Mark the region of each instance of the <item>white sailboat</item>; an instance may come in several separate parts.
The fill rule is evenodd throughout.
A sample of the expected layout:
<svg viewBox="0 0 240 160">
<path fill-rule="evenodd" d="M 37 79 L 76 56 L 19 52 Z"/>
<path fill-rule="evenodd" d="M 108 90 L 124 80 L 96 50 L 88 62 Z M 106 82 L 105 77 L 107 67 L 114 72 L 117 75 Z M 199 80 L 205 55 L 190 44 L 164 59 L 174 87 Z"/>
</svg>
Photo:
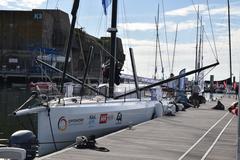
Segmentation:
<svg viewBox="0 0 240 160">
<path fill-rule="evenodd" d="M 91 100 L 85 100 L 80 105 L 80 97 L 63 98 L 60 103 L 57 99 L 52 101 L 48 102 L 48 107 L 44 106 L 39 106 L 35 108 L 28 109 L 24 109 L 16 112 L 16 116 L 20 116 L 37 113 L 38 129 L 38 134 L 37 136 L 39 144 L 38 152 L 40 156 L 45 154 L 50 153 L 63 148 L 75 142 L 75 138 L 78 136 L 87 136 L 93 135 L 97 137 L 110 133 L 129 126 L 129 125 L 133 125 L 152 119 L 155 113 L 160 113 L 161 106 L 158 101 L 154 101 L 134 99 L 126 99 L 126 101 L 120 100 L 109 100 L 105 101 Z"/>
<path fill-rule="evenodd" d="M 38 152 L 39 156 L 47 154 L 63 148 L 75 142 L 76 136 L 85 136 L 87 137 L 93 135 L 97 137 L 119 130 L 128 126 L 137 124 L 151 119 L 160 115 L 161 113 L 161 105 L 158 100 L 142 99 L 124 99 L 114 100 L 112 95 L 110 98 L 99 100 L 100 99 L 83 100 L 79 97 L 57 98 L 53 100 L 42 103 L 35 107 L 30 107 L 26 109 L 20 109 L 13 113 L 16 116 L 22 116 L 36 114 L 37 116 L 37 137 L 39 145 Z M 116 36 L 116 24 L 112 24 L 112 27 L 109 29 L 112 35 L 112 51 L 111 55 L 115 55 L 116 49 L 115 50 Z M 112 0 L 113 16 L 117 11 L 117 0 Z M 78 7 L 79 0 L 75 0 L 73 8 L 76 11 Z M 110 86 L 114 83 L 110 83 L 109 88 L 113 90 L 108 92 L 110 93 L 114 90 Z M 116 14 L 112 19 L 116 22 Z M 63 80 L 65 75 L 65 69 L 63 72 Z M 68 61 L 67 52 L 65 61 Z M 115 63 L 114 58 L 110 58 L 114 60 L 110 63 Z"/>
</svg>

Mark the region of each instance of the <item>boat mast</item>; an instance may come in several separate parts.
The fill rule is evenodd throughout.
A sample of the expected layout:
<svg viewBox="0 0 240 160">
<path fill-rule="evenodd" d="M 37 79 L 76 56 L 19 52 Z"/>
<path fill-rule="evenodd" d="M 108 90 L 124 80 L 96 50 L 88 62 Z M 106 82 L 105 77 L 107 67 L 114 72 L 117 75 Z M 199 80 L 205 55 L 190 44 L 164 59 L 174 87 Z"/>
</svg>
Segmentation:
<svg viewBox="0 0 240 160">
<path fill-rule="evenodd" d="M 196 42 L 196 46 L 195 61 L 195 69 L 199 69 L 197 67 L 198 58 L 197 60 L 198 54 L 198 41 L 199 37 L 198 39 L 199 32 L 198 34 L 199 26 L 199 7 L 198 5 L 197 18 L 197 29 Z M 198 75 L 196 72 L 195 74 L 195 81 L 197 81 L 197 77 Z"/>
<path fill-rule="evenodd" d="M 107 31 L 111 33 L 111 50 L 110 65 L 109 82 L 109 97 L 112 98 L 113 98 L 114 94 L 114 85 L 115 73 L 116 61 L 115 63 L 116 57 L 116 42 L 117 22 L 117 6 L 118 0 L 113 0 L 112 3 L 112 13 L 111 28 L 107 29 L 109 30 Z"/>
<path fill-rule="evenodd" d="M 175 53 L 177 40 L 178 26 L 178 25 L 177 23 L 175 37 L 174 44 L 173 53 L 172 62 L 171 73 L 173 73 L 174 64 L 175 58 Z"/>
<path fill-rule="evenodd" d="M 135 85 L 137 98 L 140 99 L 141 98 L 140 95 L 138 83 L 137 73 L 136 69 L 135 60 L 133 52 L 133 49 L 131 48 L 129 48 L 130 53 L 131 65 L 132 63 L 133 74 Z"/>
<path fill-rule="evenodd" d="M 201 68 L 200 67 L 201 58 L 201 54 L 202 50 L 201 51 L 202 47 L 202 37 L 203 33 L 202 28 L 202 18 L 201 16 L 199 30 L 200 30 L 199 37 L 198 53 L 197 64 L 197 69 Z M 199 79 L 199 72 L 198 74 L 198 81 Z"/>
<path fill-rule="evenodd" d="M 69 57 L 72 46 L 72 39 L 74 31 L 74 29 L 76 21 L 76 17 L 78 16 L 76 16 L 78 9 L 79 5 L 79 1 L 81 0 L 74 0 L 73 7 L 71 12 L 72 16 L 71 26 L 69 36 L 67 47 L 67 49 L 65 59 L 63 74 L 62 73 L 61 87 L 60 92 L 63 93 L 63 87 L 66 73 Z"/>
<path fill-rule="evenodd" d="M 229 83 L 232 83 L 232 63 L 231 48 L 231 30 L 230 26 L 231 28 L 230 23 L 230 4 L 229 0 L 228 1 L 228 25 L 229 39 L 229 50 L 230 64 L 230 78 L 231 82 Z"/>
<path fill-rule="evenodd" d="M 154 79 L 156 79 L 157 75 L 156 77 L 157 73 L 157 57 L 158 49 L 159 35 L 159 29 L 158 31 L 159 27 L 159 5 L 158 3 L 157 17 L 155 17 L 156 32 L 156 37 L 155 52 L 155 64 L 154 75 Z"/>
</svg>

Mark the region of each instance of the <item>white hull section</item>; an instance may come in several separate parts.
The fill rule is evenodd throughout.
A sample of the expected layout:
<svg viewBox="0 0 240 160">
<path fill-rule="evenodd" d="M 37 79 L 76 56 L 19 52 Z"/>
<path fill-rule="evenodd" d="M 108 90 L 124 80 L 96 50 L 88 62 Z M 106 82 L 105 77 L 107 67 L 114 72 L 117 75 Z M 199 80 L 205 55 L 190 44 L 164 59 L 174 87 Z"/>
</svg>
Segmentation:
<svg viewBox="0 0 240 160">
<path fill-rule="evenodd" d="M 38 112 L 38 134 L 39 148 L 38 152 L 40 156 L 50 153 L 63 148 L 69 145 L 74 143 L 77 136 L 87 136 L 94 135 L 97 137 L 102 136 L 115 131 L 122 129 L 131 125 L 135 125 L 149 120 L 155 117 L 162 116 L 163 113 L 161 104 L 157 101 L 130 99 L 132 100 L 127 99 L 125 103 L 123 100 L 116 100 L 108 101 L 105 103 L 103 102 L 84 104 L 75 103 L 67 104 L 64 106 L 58 105 L 54 105 L 50 103 L 50 110 L 49 115 L 47 109 L 43 111 Z"/>
</svg>

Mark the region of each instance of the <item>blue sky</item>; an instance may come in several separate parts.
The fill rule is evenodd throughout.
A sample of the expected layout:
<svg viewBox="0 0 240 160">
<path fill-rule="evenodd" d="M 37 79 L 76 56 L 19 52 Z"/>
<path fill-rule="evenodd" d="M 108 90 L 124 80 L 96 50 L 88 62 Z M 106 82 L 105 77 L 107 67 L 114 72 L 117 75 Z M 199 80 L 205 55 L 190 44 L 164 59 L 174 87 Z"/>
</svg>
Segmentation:
<svg viewBox="0 0 240 160">
<path fill-rule="evenodd" d="M 210 46 L 214 46 L 208 13 L 207 0 L 164 0 L 165 15 L 167 38 L 168 43 L 166 43 L 163 16 L 163 9 L 162 0 L 119 0 L 118 17 L 118 36 L 122 38 L 127 59 L 124 66 L 124 73 L 131 73 L 131 65 L 129 60 L 128 47 L 133 47 L 137 66 L 138 75 L 143 76 L 152 77 L 154 72 L 155 37 L 156 35 L 154 19 L 157 13 L 157 9 L 158 3 L 160 8 L 160 15 L 159 30 L 164 69 L 165 71 L 165 78 L 170 74 L 171 68 L 176 25 L 178 24 L 178 34 L 173 72 L 176 74 L 184 67 L 187 71 L 192 70 L 194 66 L 196 39 L 196 9 L 199 4 L 200 13 L 203 18 L 203 22 L 206 33 L 204 37 L 204 66 L 216 61 Z M 220 65 L 213 69 L 210 73 L 215 75 L 215 79 L 223 79 L 229 77 L 229 63 L 227 19 L 227 0 L 209 0 L 209 6 L 215 39 L 215 42 L 218 53 L 218 58 Z M 78 18 L 77 25 L 83 27 L 85 31 L 97 37 L 110 35 L 105 31 L 110 25 L 110 21 L 111 7 L 108 8 L 108 16 L 103 15 L 103 9 L 101 5 L 101 0 L 80 0 L 80 7 L 78 13 Z M 29 10 L 33 8 L 46 8 L 50 9 L 57 8 L 69 13 L 72 6 L 72 1 L 66 0 L 6 0 L 0 0 L 0 9 L 10 9 Z M 231 6 L 232 51 L 233 69 L 233 74 L 239 78 L 239 53 L 240 47 L 238 38 L 240 37 L 240 0 L 230 0 Z M 162 78 L 160 61 L 158 57 L 158 77 Z M 210 75 L 206 75 L 206 79 L 209 79 Z M 206 38 L 209 38 L 210 44 Z M 193 4 L 195 4 L 195 9 Z"/>
</svg>

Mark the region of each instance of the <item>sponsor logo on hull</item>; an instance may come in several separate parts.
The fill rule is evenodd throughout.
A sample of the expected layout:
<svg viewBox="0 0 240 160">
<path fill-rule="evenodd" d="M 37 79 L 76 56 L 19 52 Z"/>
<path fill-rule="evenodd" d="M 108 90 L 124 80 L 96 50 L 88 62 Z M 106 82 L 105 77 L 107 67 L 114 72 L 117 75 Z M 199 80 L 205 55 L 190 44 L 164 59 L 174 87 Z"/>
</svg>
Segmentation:
<svg viewBox="0 0 240 160">
<path fill-rule="evenodd" d="M 66 130 L 67 126 L 67 121 L 65 117 L 64 116 L 60 117 L 60 119 L 58 121 L 58 128 L 61 132 L 62 131 Z"/>
<path fill-rule="evenodd" d="M 64 131 L 66 130 L 68 126 L 78 125 L 82 125 L 84 121 L 84 118 L 77 118 L 66 120 L 68 119 L 64 116 L 63 116 L 59 118 L 58 123 L 58 128 L 60 131 Z"/>
<path fill-rule="evenodd" d="M 89 122 L 88 123 L 89 127 L 95 127 L 96 125 L 96 115 L 90 115 L 89 118 Z"/>
<path fill-rule="evenodd" d="M 99 122 L 100 124 L 104 124 L 107 123 L 108 119 L 108 114 L 101 114 L 100 117 Z"/>
<path fill-rule="evenodd" d="M 116 124 L 121 124 L 122 122 L 122 113 L 120 112 L 118 112 L 116 119 Z"/>
</svg>

